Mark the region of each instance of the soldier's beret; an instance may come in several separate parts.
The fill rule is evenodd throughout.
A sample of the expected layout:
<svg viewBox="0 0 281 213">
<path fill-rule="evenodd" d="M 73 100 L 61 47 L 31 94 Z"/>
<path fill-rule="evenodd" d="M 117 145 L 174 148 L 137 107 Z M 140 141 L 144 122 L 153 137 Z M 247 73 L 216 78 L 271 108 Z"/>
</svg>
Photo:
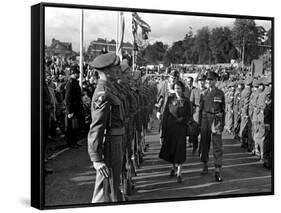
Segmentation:
<svg viewBox="0 0 281 213">
<path fill-rule="evenodd" d="M 206 79 L 215 80 L 218 78 L 218 74 L 212 71 L 208 71 L 206 77 Z"/>
<path fill-rule="evenodd" d="M 118 65 L 118 64 L 120 61 L 119 57 L 114 53 L 110 52 L 110 53 L 103 54 L 96 57 L 90 65 L 96 69 L 103 69 L 109 67 L 113 65 Z"/>
<path fill-rule="evenodd" d="M 251 77 L 247 77 L 244 81 L 245 86 L 246 85 L 248 85 L 252 84 L 253 80 L 253 78 Z"/>
</svg>

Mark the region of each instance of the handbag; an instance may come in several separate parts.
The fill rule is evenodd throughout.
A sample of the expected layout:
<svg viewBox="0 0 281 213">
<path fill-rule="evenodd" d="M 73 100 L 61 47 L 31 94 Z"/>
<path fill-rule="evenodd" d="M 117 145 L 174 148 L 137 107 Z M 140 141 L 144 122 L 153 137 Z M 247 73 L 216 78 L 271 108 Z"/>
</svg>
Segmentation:
<svg viewBox="0 0 281 213">
<path fill-rule="evenodd" d="M 199 124 L 193 120 L 187 124 L 187 136 L 198 136 L 200 131 L 199 128 Z"/>
</svg>

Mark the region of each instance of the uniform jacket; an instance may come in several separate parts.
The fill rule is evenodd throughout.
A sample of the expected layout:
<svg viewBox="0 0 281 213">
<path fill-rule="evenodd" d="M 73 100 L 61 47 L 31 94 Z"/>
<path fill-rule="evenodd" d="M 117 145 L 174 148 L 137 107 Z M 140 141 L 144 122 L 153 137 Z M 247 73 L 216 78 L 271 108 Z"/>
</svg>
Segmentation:
<svg viewBox="0 0 281 213">
<path fill-rule="evenodd" d="M 103 143 L 105 134 L 105 130 L 110 131 L 113 129 L 120 129 L 124 127 L 124 115 L 121 107 L 122 103 L 120 99 L 115 95 L 114 87 L 112 85 L 109 81 L 99 80 L 97 84 L 97 87 L 93 95 L 91 106 L 92 123 L 91 123 L 88 135 L 88 153 L 92 162 L 105 160 L 103 158 L 104 151 L 103 148 L 104 144 Z"/>
<path fill-rule="evenodd" d="M 214 118 L 215 118 L 213 123 L 216 130 L 215 132 L 219 132 L 221 133 L 224 127 L 225 117 L 225 96 L 222 90 L 219 89 L 215 87 L 211 92 L 209 88 L 200 96 L 200 100 L 199 121 L 199 125 L 201 125 L 202 119 L 207 117 L 210 116 Z"/>
<path fill-rule="evenodd" d="M 200 97 L 200 115 L 202 115 L 202 113 L 208 113 L 213 114 L 222 113 L 224 116 L 225 112 L 225 99 L 223 91 L 217 88 L 214 88 L 211 92 L 208 88 Z"/>
<path fill-rule="evenodd" d="M 240 103 L 241 95 L 241 91 L 240 89 L 236 89 L 235 93 L 234 94 L 234 104 L 233 109 L 235 113 L 241 112 L 240 111 Z"/>
<path fill-rule="evenodd" d="M 241 108 L 241 115 L 244 116 L 249 116 L 249 110 L 250 98 L 252 91 L 251 93 L 251 88 L 249 87 L 245 87 L 241 94 L 240 104 Z"/>
</svg>

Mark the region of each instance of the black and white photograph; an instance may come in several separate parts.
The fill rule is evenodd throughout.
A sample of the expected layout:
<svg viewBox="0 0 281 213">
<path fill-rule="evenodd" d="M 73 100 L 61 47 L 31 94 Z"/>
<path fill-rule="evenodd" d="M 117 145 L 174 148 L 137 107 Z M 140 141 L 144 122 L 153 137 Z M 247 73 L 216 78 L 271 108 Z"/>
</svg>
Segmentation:
<svg viewBox="0 0 281 213">
<path fill-rule="evenodd" d="M 33 124 L 33 128 L 41 128 L 40 143 L 33 141 L 34 150 L 33 159 L 38 159 L 38 167 L 34 163 L 31 168 L 40 183 L 40 192 L 33 186 L 34 195 L 40 195 L 40 208 L 46 209 L 51 208 L 129 204 L 222 198 L 274 195 L 274 17 L 220 14 L 124 8 L 43 3 L 34 7 L 34 14 L 40 16 L 40 43 L 40 56 L 35 57 L 40 68 L 40 109 L 35 116 L 40 115 L 40 127 Z M 34 28 L 34 34 L 39 35 Z M 32 204 L 37 207 L 36 201 Z"/>
</svg>

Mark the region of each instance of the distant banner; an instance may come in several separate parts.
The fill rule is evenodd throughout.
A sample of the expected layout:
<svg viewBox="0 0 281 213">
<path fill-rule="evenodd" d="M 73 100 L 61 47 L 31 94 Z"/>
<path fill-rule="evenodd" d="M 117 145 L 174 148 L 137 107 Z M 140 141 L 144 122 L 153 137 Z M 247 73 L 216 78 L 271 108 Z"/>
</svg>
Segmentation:
<svg viewBox="0 0 281 213">
<path fill-rule="evenodd" d="M 134 50 L 138 52 L 139 48 L 145 48 L 147 45 L 148 35 L 151 31 L 150 25 L 149 25 L 144 21 L 141 18 L 135 11 L 133 14 L 132 12 L 132 29 L 134 40 Z M 139 33 L 138 30 L 140 26 L 141 30 Z"/>
</svg>

